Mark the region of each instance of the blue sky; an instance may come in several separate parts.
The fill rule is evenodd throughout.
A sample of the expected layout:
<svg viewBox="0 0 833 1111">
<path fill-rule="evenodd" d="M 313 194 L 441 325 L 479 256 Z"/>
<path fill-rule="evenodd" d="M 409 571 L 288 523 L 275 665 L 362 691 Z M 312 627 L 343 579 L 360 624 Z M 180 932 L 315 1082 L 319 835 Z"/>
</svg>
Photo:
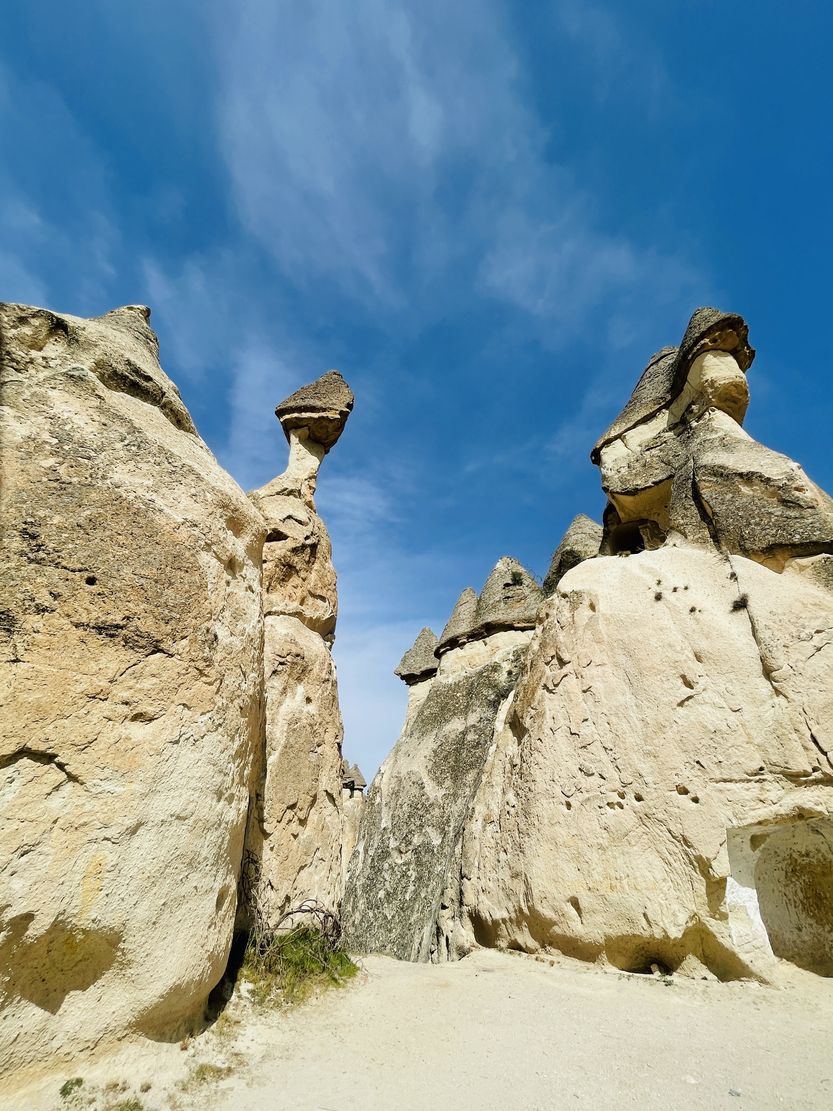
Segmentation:
<svg viewBox="0 0 833 1111">
<path fill-rule="evenodd" d="M 348 428 L 321 471 L 318 503 L 332 534 L 342 604 L 336 649 L 349 755 L 372 772 L 397 737 L 406 694 L 391 670 L 422 624 L 440 628 L 462 586 L 480 587 L 499 555 L 512 554 L 541 577 L 570 517 L 581 510 L 599 518 L 603 501 L 589 446 L 621 407 L 650 353 L 678 339 L 693 307 L 711 303 L 745 314 L 758 357 L 751 371 L 750 434 L 799 460 L 818 483 L 833 490 L 831 358 L 831 8 L 818 2 L 621 0 L 536 2 L 359 0 L 112 3 L 23 0 L 5 5 L 0 58 L 0 297 L 91 316 L 125 303 L 150 303 L 166 366 L 214 453 L 246 489 L 283 470 L 287 449 L 272 412 L 279 399 L 332 366 L 342 370 L 358 397 Z"/>
</svg>

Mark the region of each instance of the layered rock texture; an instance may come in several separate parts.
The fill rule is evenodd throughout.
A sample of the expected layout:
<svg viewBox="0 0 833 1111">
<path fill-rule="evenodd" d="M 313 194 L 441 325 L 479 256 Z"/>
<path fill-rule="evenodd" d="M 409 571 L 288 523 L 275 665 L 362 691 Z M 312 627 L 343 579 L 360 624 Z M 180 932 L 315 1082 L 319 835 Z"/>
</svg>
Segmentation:
<svg viewBox="0 0 833 1111">
<path fill-rule="evenodd" d="M 286 472 L 249 498 L 220 467 L 198 435 L 175 387 L 162 370 L 147 308 L 128 306 L 91 321 L 15 304 L 0 307 L 2 487 L 0 797 L 0 1072 L 21 1077 L 132 1033 L 171 1039 L 190 1026 L 225 971 L 236 919 L 243 850 L 260 866 L 266 917 L 308 896 L 337 907 L 343 881 L 341 723 L 331 654 L 337 605 L 329 538 L 312 502 L 318 465 L 343 428 L 354 399 L 340 375 L 332 371 L 278 407 L 291 450 Z"/>
<path fill-rule="evenodd" d="M 201 442 L 176 389 L 161 368 L 147 308 L 130 306 L 91 321 L 8 303 L 0 308 L 0 368 L 2 372 L 2 587 L 0 701 L 2 705 L 0 839 L 0 1070 L 38 1066 L 58 1055 L 70 1056 L 131 1030 L 168 1035 L 202 1004 L 224 971 L 232 932 L 252 766 L 261 731 L 262 646 L 260 560 L 264 529 L 259 513 Z"/>
<path fill-rule="evenodd" d="M 267 524 L 263 557 L 265 743 L 256 773 L 257 791 L 247 839 L 247 848 L 258 861 L 260 912 L 273 922 L 287 909 L 311 898 L 334 910 L 341 900 L 343 876 L 342 731 L 335 666 L 331 653 L 337 614 L 336 579 L 327 529 L 315 510 L 314 497 L 318 469 L 325 454 L 338 440 L 353 406 L 353 394 L 339 373 L 332 370 L 279 405 L 276 412 L 291 448 L 286 471 L 250 495 Z"/>
<path fill-rule="evenodd" d="M 754 442 L 741 428 L 748 401 L 746 377 L 753 355 L 742 318 L 706 308 L 695 313 L 678 348 L 663 349 L 650 362 L 626 407 L 593 450 L 608 500 L 603 532 L 585 518 L 574 521 L 553 559 L 531 641 L 517 653 L 518 681 L 506 674 L 468 702 L 455 697 L 420 724 L 443 680 L 443 664 L 488 641 L 468 641 L 480 603 L 465 594 L 439 644 L 440 666 L 429 693 L 374 782 L 348 878 L 347 904 L 353 935 L 363 943 L 417 959 L 443 959 L 477 944 L 529 950 L 550 949 L 636 971 L 658 968 L 729 978 L 748 976 L 776 980 L 792 967 L 833 975 L 833 502 L 793 462 Z"/>
<path fill-rule="evenodd" d="M 409 705 L 402 735 L 371 785 L 359 831 L 358 842 L 349 866 L 342 914 L 349 943 L 359 950 L 378 950 L 410 960 L 444 960 L 460 952 L 460 866 L 465 822 L 482 777 L 494 731 L 518 678 L 541 596 L 540 588 L 518 562 L 505 557 L 498 562 L 478 598 L 470 588 L 464 591 L 435 650 L 433 667 L 428 652 L 436 637 L 424 628 L 396 671 L 409 685 Z"/>
</svg>

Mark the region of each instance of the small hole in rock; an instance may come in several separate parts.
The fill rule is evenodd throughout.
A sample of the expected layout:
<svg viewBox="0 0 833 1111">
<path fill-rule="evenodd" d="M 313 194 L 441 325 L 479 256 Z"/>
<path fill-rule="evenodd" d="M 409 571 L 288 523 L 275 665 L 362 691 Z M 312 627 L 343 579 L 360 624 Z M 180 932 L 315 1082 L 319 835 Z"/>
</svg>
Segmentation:
<svg viewBox="0 0 833 1111">
<path fill-rule="evenodd" d="M 85 583 L 89 586 L 93 586 L 97 584 L 97 577 L 91 574 L 85 577 Z"/>
</svg>

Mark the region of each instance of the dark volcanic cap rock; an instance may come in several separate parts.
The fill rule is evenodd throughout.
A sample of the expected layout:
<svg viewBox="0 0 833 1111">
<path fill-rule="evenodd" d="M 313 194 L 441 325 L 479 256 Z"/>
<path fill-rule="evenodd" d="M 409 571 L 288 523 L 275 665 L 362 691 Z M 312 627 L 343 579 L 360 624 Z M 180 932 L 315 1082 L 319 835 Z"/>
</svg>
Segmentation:
<svg viewBox="0 0 833 1111">
<path fill-rule="evenodd" d="M 332 369 L 310 384 L 301 388 L 277 406 L 275 412 L 288 439 L 291 429 L 308 428 L 311 439 L 321 444 L 328 450 L 336 443 L 345 425 L 354 403 L 354 395 L 340 373 Z"/>
<path fill-rule="evenodd" d="M 478 633 L 486 633 L 500 629 L 526 629 L 534 627 L 537 611 L 542 599 L 542 591 L 534 579 L 518 561 L 505 555 L 497 563 L 486 582 L 478 600 L 475 616 L 475 628 Z"/>
<path fill-rule="evenodd" d="M 682 389 L 692 363 L 703 351 L 718 350 L 730 352 L 745 372 L 754 360 L 755 350 L 748 344 L 748 327 L 741 316 L 706 307 L 697 309 L 691 317 L 679 347 L 666 347 L 654 354 L 648 363 L 624 409 L 596 444 L 591 453 L 592 462 L 598 463 L 601 450 L 605 445 L 656 414 L 673 400 Z"/>
<path fill-rule="evenodd" d="M 430 676 L 436 673 L 438 666 L 435 650 L 438 644 L 438 639 L 429 627 L 424 627 L 418 635 L 413 645 L 403 656 L 394 673 L 409 684 Z"/>
<path fill-rule="evenodd" d="M 571 522 L 554 554 L 543 585 L 543 592 L 546 597 L 554 592 L 561 578 L 576 565 L 585 560 L 597 556 L 602 542 L 603 532 L 602 526 L 583 514 L 579 514 Z"/>
<path fill-rule="evenodd" d="M 468 587 L 462 591 L 447 623 L 441 634 L 435 653 L 438 657 L 445 651 L 468 638 L 474 628 L 476 611 L 478 602 L 477 596 L 472 588 Z"/>
</svg>

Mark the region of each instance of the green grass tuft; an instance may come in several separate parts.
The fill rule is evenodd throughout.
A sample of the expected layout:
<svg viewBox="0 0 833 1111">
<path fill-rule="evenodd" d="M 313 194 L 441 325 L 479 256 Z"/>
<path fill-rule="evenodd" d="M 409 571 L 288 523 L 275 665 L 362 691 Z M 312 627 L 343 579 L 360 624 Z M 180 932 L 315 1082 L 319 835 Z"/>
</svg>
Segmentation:
<svg viewBox="0 0 833 1111">
<path fill-rule="evenodd" d="M 76 1077 L 69 1079 L 60 1087 L 59 1092 L 62 1099 L 67 1099 L 79 1088 L 83 1085 L 83 1078 L 79 1077 Z"/>
<path fill-rule="evenodd" d="M 260 1003 L 275 1001 L 298 1003 L 306 999 L 317 989 L 330 986 L 341 986 L 355 975 L 359 968 L 348 955 L 319 930 L 307 925 L 286 930 L 255 932 L 249 938 L 243 965 L 244 972 L 253 985 L 255 1000 Z"/>
</svg>

